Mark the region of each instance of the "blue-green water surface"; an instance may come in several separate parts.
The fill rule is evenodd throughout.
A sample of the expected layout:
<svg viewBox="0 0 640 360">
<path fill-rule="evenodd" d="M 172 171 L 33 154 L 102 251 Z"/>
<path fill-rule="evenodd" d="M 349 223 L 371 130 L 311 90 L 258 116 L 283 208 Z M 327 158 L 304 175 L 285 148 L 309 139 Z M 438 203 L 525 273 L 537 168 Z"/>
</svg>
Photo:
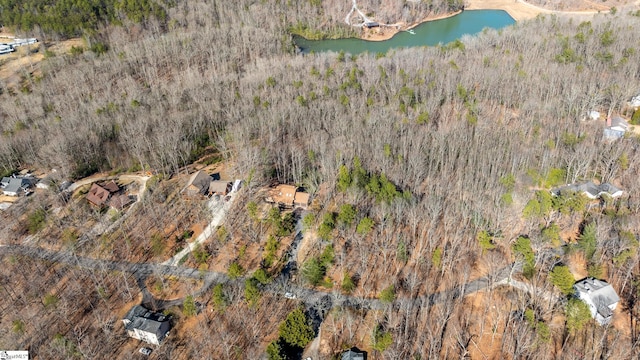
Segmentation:
<svg viewBox="0 0 640 360">
<path fill-rule="evenodd" d="M 363 52 L 378 53 L 386 53 L 389 49 L 396 48 L 422 46 L 432 46 L 440 43 L 445 44 L 461 38 L 464 34 L 474 35 L 486 28 L 500 29 L 515 23 L 514 19 L 502 10 L 467 10 L 457 15 L 447 18 L 423 23 L 413 29 L 415 35 L 404 31 L 397 34 L 387 41 L 368 41 L 354 38 L 330 40 L 308 40 L 299 36 L 294 37 L 295 44 L 305 53 L 331 51 L 337 52 L 342 51 L 353 54 L 358 54 Z"/>
</svg>

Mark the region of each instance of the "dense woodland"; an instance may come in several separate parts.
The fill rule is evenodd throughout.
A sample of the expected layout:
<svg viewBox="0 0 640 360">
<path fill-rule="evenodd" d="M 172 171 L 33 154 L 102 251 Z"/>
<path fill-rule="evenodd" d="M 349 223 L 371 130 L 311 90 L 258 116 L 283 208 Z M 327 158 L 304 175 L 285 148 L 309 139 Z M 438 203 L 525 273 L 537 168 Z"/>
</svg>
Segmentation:
<svg viewBox="0 0 640 360">
<path fill-rule="evenodd" d="M 169 27 L 141 19 L 145 26 L 119 25 L 99 29 L 110 50 L 48 57 L 39 77 L 25 73 L 21 88 L 9 88 L 0 83 L 0 164 L 6 173 L 21 168 L 55 169 L 76 179 L 100 171 L 152 171 L 165 179 L 186 174 L 186 166 L 213 148 L 232 164 L 231 174 L 247 179 L 248 198 L 237 204 L 225 228 L 232 247 L 268 248 L 269 235 L 286 238 L 269 216 L 251 209 L 251 191 L 274 181 L 301 185 L 317 197 L 304 225 L 318 236 L 297 282 L 339 292 L 398 301 L 381 311 L 334 309 L 321 326 L 330 346 L 327 358 L 352 345 L 368 348 L 372 359 L 481 357 L 500 358 L 628 358 L 638 352 L 638 231 L 640 152 L 634 134 L 614 142 L 603 141 L 604 121 L 582 122 L 588 110 L 633 116 L 625 103 L 640 92 L 640 49 L 638 17 L 623 13 L 597 15 L 587 21 L 553 16 L 542 17 L 499 31 L 488 31 L 450 45 L 365 55 L 333 54 L 294 55 L 289 28 L 300 23 L 313 29 L 340 22 L 352 3 L 263 1 L 185 1 L 166 8 Z M 6 298 L 1 325 L 0 347 L 28 346 L 43 358 L 110 358 L 126 340 L 112 311 L 135 298 L 125 281 L 106 272 L 87 277 L 76 269 L 31 263 L 29 275 L 17 270 L 22 259 L 4 257 L 2 276 L 30 287 L 38 274 L 82 281 L 107 290 L 100 299 L 77 301 L 81 290 L 70 284 L 56 292 L 56 305 L 44 300 L 49 284 Z M 198 316 L 189 331 L 199 336 L 177 336 L 154 354 L 160 358 L 192 358 L 194 354 L 210 354 L 210 358 L 256 358 L 266 353 L 277 359 L 278 325 L 293 308 L 265 293 L 260 301 L 249 300 L 255 276 L 242 286 L 226 286 L 226 310 Z M 622 325 L 599 327 L 593 322 L 582 323 L 571 314 L 572 301 L 548 301 L 546 297 L 497 287 L 475 303 L 451 295 L 445 306 L 428 302 L 423 296 L 464 285 L 472 278 L 491 274 L 516 260 L 524 262 L 522 279 L 546 293 L 561 294 L 549 275 L 558 265 L 583 262 L 583 271 L 609 280 L 621 295 Z M 544 189 L 583 180 L 611 181 L 626 192 L 621 199 L 590 203 L 576 196 L 553 200 Z M 169 213 L 187 213 L 189 204 L 178 201 L 165 214 L 157 204 L 172 197 L 170 191 L 146 198 L 137 221 L 154 227 Z M 261 266 L 275 277 L 278 266 L 246 261 L 214 242 L 206 248 L 210 268 L 225 254 L 226 264 L 252 271 Z M 134 250 L 150 249 L 148 230 L 135 236 L 136 225 L 119 229 Z M 50 318 L 49 332 L 40 332 L 45 324 L 24 328 L 15 311 L 30 304 L 29 324 Z M 2 231 L 9 235 L 23 221 L 16 206 Z M 113 253 L 133 261 L 146 257 L 128 248 Z M 75 328 L 69 319 L 82 319 L 86 312 L 97 320 Z M 84 255 L 95 254 L 99 244 L 77 250 Z M 411 6 L 387 13 L 413 16 Z M 82 215 L 69 215 L 80 226 Z M 65 229 L 64 221 L 49 228 Z M 444 2 L 437 9 L 451 9 Z"/>
</svg>

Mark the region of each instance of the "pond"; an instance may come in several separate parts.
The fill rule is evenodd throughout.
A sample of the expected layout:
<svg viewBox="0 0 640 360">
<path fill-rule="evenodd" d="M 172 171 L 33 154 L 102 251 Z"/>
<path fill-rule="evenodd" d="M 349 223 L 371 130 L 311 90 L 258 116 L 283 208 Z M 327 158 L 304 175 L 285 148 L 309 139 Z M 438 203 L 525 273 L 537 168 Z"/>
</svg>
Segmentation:
<svg viewBox="0 0 640 360">
<path fill-rule="evenodd" d="M 329 40 L 308 40 L 299 36 L 294 36 L 294 42 L 301 49 L 303 53 L 331 51 L 337 52 L 342 51 L 353 54 L 357 54 L 365 52 L 376 53 L 386 53 L 389 49 L 396 48 L 422 46 L 432 46 L 440 43 L 445 44 L 461 38 L 464 34 L 474 35 L 486 28 L 500 29 L 515 23 L 514 19 L 506 12 L 502 10 L 468 10 L 448 18 L 425 22 L 412 29 L 415 35 L 403 30 L 388 40 L 380 41 L 369 41 L 353 38 Z"/>
</svg>

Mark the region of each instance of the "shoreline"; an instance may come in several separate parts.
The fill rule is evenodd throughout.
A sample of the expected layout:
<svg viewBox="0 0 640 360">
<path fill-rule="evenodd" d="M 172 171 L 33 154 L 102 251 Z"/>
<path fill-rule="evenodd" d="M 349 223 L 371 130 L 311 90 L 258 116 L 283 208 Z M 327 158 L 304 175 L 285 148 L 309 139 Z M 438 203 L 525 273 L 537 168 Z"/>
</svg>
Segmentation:
<svg viewBox="0 0 640 360">
<path fill-rule="evenodd" d="M 359 37 L 359 39 L 370 41 L 383 41 L 388 40 L 400 32 L 409 30 L 414 28 L 424 23 L 448 18 L 458 15 L 463 12 L 463 10 L 459 10 L 452 13 L 442 14 L 431 17 L 429 15 L 420 21 L 407 25 L 402 23 L 389 25 L 385 25 L 375 29 L 379 33 L 368 34 L 366 32 L 371 30 L 362 30 L 366 33 L 364 35 Z M 379 32 L 380 29 L 384 29 L 384 31 L 381 35 Z"/>
<path fill-rule="evenodd" d="M 546 9 L 529 3 L 523 0 L 466 0 L 464 10 L 503 10 L 517 22 L 533 19 L 541 14 L 553 14 L 584 15 L 591 16 L 600 13 L 605 13 L 609 10 L 600 9 L 594 10 L 593 8 L 580 10 L 568 11 Z M 399 23 L 383 26 L 373 29 L 363 29 L 359 39 L 369 41 L 383 41 L 388 40 L 402 31 L 409 30 L 427 22 L 448 18 L 460 14 L 463 10 L 460 10 L 453 13 L 443 14 L 432 17 L 428 16 L 420 21 L 410 24 Z"/>
</svg>

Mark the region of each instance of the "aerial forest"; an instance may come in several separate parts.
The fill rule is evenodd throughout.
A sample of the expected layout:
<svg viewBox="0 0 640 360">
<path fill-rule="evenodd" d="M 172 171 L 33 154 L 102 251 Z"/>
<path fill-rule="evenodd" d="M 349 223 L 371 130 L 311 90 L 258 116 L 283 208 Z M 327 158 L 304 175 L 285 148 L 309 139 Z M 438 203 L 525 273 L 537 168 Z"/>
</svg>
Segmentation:
<svg viewBox="0 0 640 360">
<path fill-rule="evenodd" d="M 316 197 L 303 226 L 317 232 L 319 240 L 297 281 L 303 286 L 380 301 L 384 308 L 375 311 L 360 307 L 332 309 L 321 328 L 333 353 L 360 343 L 365 332 L 371 359 L 494 358 L 630 358 L 640 351 L 638 329 L 640 278 L 638 239 L 640 203 L 640 143 L 633 133 L 614 142 L 603 139 L 604 121 L 584 121 L 589 111 L 640 119 L 626 103 L 640 91 L 640 21 L 629 13 L 598 14 L 587 19 L 547 15 L 440 46 L 392 50 L 384 54 L 315 53 L 297 54 L 291 32 L 319 31 L 325 37 L 352 31 L 343 21 L 352 1 L 81 1 L 44 2 L 0 0 L 0 22 L 24 34 L 38 32 L 51 40 L 84 35 L 86 46 L 67 54 L 50 54 L 35 75 L 24 68 L 19 86 L 0 83 L 0 170 L 5 176 L 23 168 L 54 169 L 72 181 L 100 172 L 151 172 L 162 182 L 189 173 L 189 166 L 214 148 L 236 178 L 244 178 L 249 190 L 276 182 L 299 185 Z M 109 311 L 133 300 L 127 280 L 107 270 L 92 275 L 73 268 L 54 271 L 37 262 L 17 279 L 31 285 L 26 294 L 39 294 L 34 275 L 60 272 L 106 290 L 114 299 L 95 293 L 88 300 L 73 281 L 55 296 L 58 305 L 39 304 L 38 311 L 55 311 L 60 330 L 45 332 L 46 324 L 29 325 L 57 340 L 38 338 L 38 331 L 21 331 L 18 320 L 0 322 L 0 347 L 27 343 L 44 358 L 108 358 L 124 337 L 113 330 L 118 315 Z M 196 336 L 177 335 L 154 354 L 160 358 L 193 358 L 200 355 L 210 359 L 279 358 L 279 347 L 296 345 L 277 326 L 301 314 L 266 292 L 260 301 L 241 300 L 263 283 L 255 274 L 241 284 L 207 294 L 218 311 L 197 319 Z M 579 257 L 592 276 L 607 278 L 619 292 L 626 329 L 580 322 L 568 309 L 576 304 L 562 295 L 563 266 Z M 247 201 L 234 207 L 222 236 L 265 250 L 268 236 L 284 239 L 293 227 L 275 220 L 258 221 Z M 385 22 L 415 21 L 428 15 L 458 10 L 458 1 L 371 1 L 363 6 Z M 477 277 L 490 277 L 517 262 L 522 267 L 521 279 L 537 290 L 526 292 L 490 287 L 478 301 L 467 301 L 464 286 Z M 621 198 L 590 202 L 579 197 L 551 198 L 548 188 L 594 179 L 615 184 L 626 192 Z M 142 203 L 150 228 L 163 222 L 158 190 Z M 17 244 L 15 225 L 24 219 L 13 209 L 0 233 Z M 77 303 L 93 318 L 76 326 L 66 322 Z M 3 305 L 3 312 L 16 311 L 30 301 L 13 293 Z M 1 278 L 15 278 L 21 265 L 8 261 Z M 121 230 L 133 248 L 150 238 Z M 85 257 L 99 250 L 98 242 L 73 249 Z M 218 240 L 204 249 L 214 258 L 224 250 Z M 113 252 L 131 261 L 141 260 L 124 248 Z M 199 213 L 181 202 L 173 211 Z M 238 280 L 250 270 L 235 264 Z M 71 12 L 76 14 L 63 24 L 55 20 Z M 478 339 L 492 346 L 473 347 Z M 556 294 L 561 301 L 550 301 L 547 293 Z M 273 222 L 273 234 L 263 229 Z"/>
</svg>

